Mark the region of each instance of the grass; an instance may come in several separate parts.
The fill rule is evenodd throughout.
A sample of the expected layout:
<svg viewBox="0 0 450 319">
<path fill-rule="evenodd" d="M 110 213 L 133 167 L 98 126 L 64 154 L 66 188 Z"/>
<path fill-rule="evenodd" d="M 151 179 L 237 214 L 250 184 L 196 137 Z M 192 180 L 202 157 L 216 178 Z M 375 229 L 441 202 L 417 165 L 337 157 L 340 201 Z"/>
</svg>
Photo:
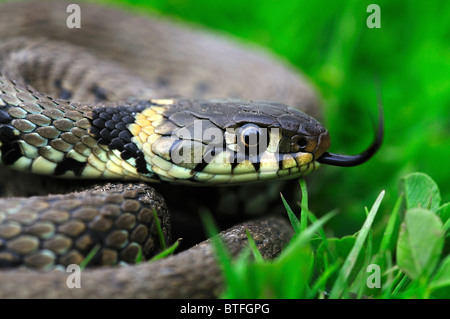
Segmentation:
<svg viewBox="0 0 450 319">
<path fill-rule="evenodd" d="M 289 216 L 295 231 L 295 236 L 277 259 L 268 261 L 261 258 L 255 244 L 250 239 L 250 248 L 255 258 L 250 259 L 247 249 L 234 263 L 216 236 L 214 242 L 227 284 L 223 298 L 426 298 L 450 298 L 450 258 L 448 254 L 450 232 L 444 225 L 450 223 L 450 203 L 441 204 L 439 188 L 431 178 L 421 173 L 413 173 L 402 178 L 398 200 L 392 211 L 391 217 L 385 228 L 381 243 L 377 245 L 373 240 L 373 222 L 380 209 L 385 194 L 385 190 L 379 194 L 366 218 L 365 222 L 356 234 L 339 238 L 319 235 L 324 232 L 323 226 L 336 215 L 331 212 L 316 220 L 310 211 L 304 211 L 308 204 L 302 202 L 302 218 L 308 216 L 312 223 L 305 228 L 299 228 L 300 220 L 295 216 Z M 215 233 L 211 217 L 205 220 L 210 236 Z M 291 208 L 287 206 L 288 215 L 293 213 Z M 302 193 L 308 194 L 303 184 Z M 433 206 L 428 204 L 434 202 Z"/>
</svg>

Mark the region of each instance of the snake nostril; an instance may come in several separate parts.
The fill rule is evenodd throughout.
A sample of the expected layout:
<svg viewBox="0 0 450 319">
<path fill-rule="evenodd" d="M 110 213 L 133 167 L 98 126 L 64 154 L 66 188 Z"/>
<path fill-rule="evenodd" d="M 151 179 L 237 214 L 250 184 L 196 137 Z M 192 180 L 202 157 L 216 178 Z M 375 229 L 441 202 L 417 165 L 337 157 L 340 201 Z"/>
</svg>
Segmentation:
<svg viewBox="0 0 450 319">
<path fill-rule="evenodd" d="M 304 148 L 308 143 L 309 142 L 305 139 L 307 138 L 302 137 L 297 140 L 297 144 L 300 148 Z"/>
<path fill-rule="evenodd" d="M 304 136 L 298 135 L 294 136 L 291 140 L 291 152 L 308 152 L 312 151 L 311 149 L 313 146 L 310 139 Z"/>
</svg>

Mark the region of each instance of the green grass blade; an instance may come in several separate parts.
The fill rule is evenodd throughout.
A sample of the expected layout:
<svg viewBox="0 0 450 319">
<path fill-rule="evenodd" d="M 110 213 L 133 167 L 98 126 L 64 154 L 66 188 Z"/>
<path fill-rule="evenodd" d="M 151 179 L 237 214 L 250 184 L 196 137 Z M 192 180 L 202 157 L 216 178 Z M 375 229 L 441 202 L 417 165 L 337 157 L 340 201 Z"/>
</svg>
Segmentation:
<svg viewBox="0 0 450 319">
<path fill-rule="evenodd" d="M 318 233 L 322 241 L 327 248 L 328 250 L 327 237 L 325 231 L 323 227 L 321 227 L 318 229 Z M 308 217 L 312 224 L 318 220 L 316 216 L 313 213 L 309 212 Z M 334 215 L 333 216 L 338 214 L 338 210 L 336 209 L 331 211 L 328 214 Z"/>
<path fill-rule="evenodd" d="M 155 208 L 151 208 L 153 209 L 153 215 L 155 222 L 156 227 L 158 235 L 162 250 L 164 251 L 166 248 L 166 244 L 161 226 L 159 219 L 156 212 Z"/>
<path fill-rule="evenodd" d="M 135 259 L 135 263 L 136 265 L 140 264 L 143 260 L 144 259 L 143 254 L 143 252 L 141 246 L 139 246 L 138 252 Z"/>
<path fill-rule="evenodd" d="M 310 293 L 309 298 L 314 298 L 318 293 L 323 292 L 325 291 L 326 285 L 330 277 L 338 270 L 340 265 L 341 265 L 339 261 L 337 261 L 331 265 L 326 267 L 323 273 L 321 273 L 319 277 L 312 285 Z"/>
<path fill-rule="evenodd" d="M 392 253 L 388 250 L 384 252 L 384 261 L 385 269 L 388 269 L 383 273 L 384 277 L 386 277 L 386 282 L 382 286 L 381 298 L 386 299 L 390 298 L 392 294 L 392 290 L 396 279 L 397 274 L 398 276 L 399 271 L 397 266 L 393 266 L 392 257 Z"/>
<path fill-rule="evenodd" d="M 445 232 L 447 233 L 450 229 L 450 219 L 446 221 L 443 228 L 444 232 Z M 448 237 L 450 234 L 447 234 L 447 238 Z"/>
<path fill-rule="evenodd" d="M 372 224 L 380 205 L 385 193 L 384 189 L 378 197 L 372 207 L 356 239 L 356 241 L 353 247 L 345 261 L 334 284 L 330 294 L 330 298 L 336 299 L 343 294 L 347 286 L 347 281 L 354 266 L 356 262 L 358 256 L 363 247 L 365 241 L 369 233 Z"/>
<path fill-rule="evenodd" d="M 225 245 L 219 236 L 219 232 L 217 227 L 210 213 L 205 210 L 200 210 L 200 216 L 204 226 L 207 234 L 210 239 L 216 254 L 216 256 L 218 263 L 222 269 L 222 272 L 225 278 L 225 281 L 229 287 L 240 287 L 241 282 L 237 273 L 233 267 L 232 259 Z"/>
<path fill-rule="evenodd" d="M 403 291 L 410 281 L 408 277 L 404 274 L 400 272 L 399 273 L 399 278 L 401 278 L 397 285 L 392 293 L 393 296 L 397 295 Z"/>
<path fill-rule="evenodd" d="M 382 253 L 387 250 L 392 250 L 394 247 L 395 233 L 397 229 L 397 225 L 400 218 L 400 211 L 402 204 L 404 195 L 401 195 L 397 200 L 387 225 L 380 245 L 379 252 Z"/>
<path fill-rule="evenodd" d="M 279 258 L 281 260 L 284 258 L 288 258 L 292 251 L 309 243 L 311 239 L 320 228 L 329 220 L 336 214 L 333 213 L 328 213 L 309 226 L 305 231 L 301 233 L 285 248 L 283 252 Z"/>
<path fill-rule="evenodd" d="M 101 247 L 101 245 L 100 244 L 96 244 L 91 250 L 88 254 L 82 261 L 79 266 L 80 266 L 81 271 L 82 270 L 89 264 L 93 257 L 94 257 Z"/>
<path fill-rule="evenodd" d="M 300 179 L 299 182 L 301 190 L 302 195 L 301 204 L 300 226 L 300 228 L 301 232 L 305 231 L 307 227 L 307 223 L 309 210 L 308 205 L 308 194 L 306 182 L 304 179 Z"/>
<path fill-rule="evenodd" d="M 263 262 L 263 258 L 249 230 L 248 231 L 248 228 L 245 229 L 249 244 L 251 251 L 254 257 L 256 262 L 261 263 Z"/>
<path fill-rule="evenodd" d="M 286 201 L 283 195 L 280 193 L 281 198 L 286 210 L 288 217 L 293 228 L 295 233 L 298 234 L 301 232 L 301 225 L 299 220 L 289 205 Z"/>
<path fill-rule="evenodd" d="M 364 251 L 364 259 L 363 266 L 359 272 L 359 280 L 355 280 L 354 284 L 358 283 L 359 287 L 358 288 L 357 299 L 361 299 L 362 296 L 366 287 L 365 283 L 367 279 L 367 272 L 364 271 L 369 265 L 372 258 L 373 240 L 373 231 L 374 230 L 370 229 L 368 234 L 366 248 Z M 365 207 L 366 212 L 366 216 L 368 216 L 369 212 Z"/>
<path fill-rule="evenodd" d="M 159 253 L 150 259 L 149 262 L 153 262 L 157 260 L 162 259 L 168 256 L 173 254 L 178 247 L 180 242 L 180 239 L 178 239 L 175 243 L 170 246 Z"/>
</svg>

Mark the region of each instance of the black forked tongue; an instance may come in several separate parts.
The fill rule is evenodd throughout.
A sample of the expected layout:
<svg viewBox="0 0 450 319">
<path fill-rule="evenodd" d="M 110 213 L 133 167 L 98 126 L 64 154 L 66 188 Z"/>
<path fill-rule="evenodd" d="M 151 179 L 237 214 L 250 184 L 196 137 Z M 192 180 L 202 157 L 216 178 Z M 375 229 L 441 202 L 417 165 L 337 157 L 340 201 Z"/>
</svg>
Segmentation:
<svg viewBox="0 0 450 319">
<path fill-rule="evenodd" d="M 344 155 L 324 152 L 321 157 L 316 160 L 320 163 L 335 166 L 348 167 L 360 165 L 368 160 L 377 152 L 380 147 L 382 143 L 384 132 L 384 124 L 383 109 L 381 101 L 379 101 L 378 106 L 378 113 L 379 117 L 378 121 L 378 125 L 375 139 L 369 147 L 361 153 L 356 155 Z"/>
</svg>

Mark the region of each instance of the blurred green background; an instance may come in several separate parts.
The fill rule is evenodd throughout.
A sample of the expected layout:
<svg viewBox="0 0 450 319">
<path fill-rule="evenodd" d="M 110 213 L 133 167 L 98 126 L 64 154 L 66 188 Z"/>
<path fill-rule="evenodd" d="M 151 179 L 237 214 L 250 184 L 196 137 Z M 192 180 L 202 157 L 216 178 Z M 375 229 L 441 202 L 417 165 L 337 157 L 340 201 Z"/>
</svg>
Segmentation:
<svg viewBox="0 0 450 319">
<path fill-rule="evenodd" d="M 364 206 L 371 206 L 380 191 L 386 189 L 387 193 L 377 222 L 381 225 L 394 206 L 399 178 L 407 173 L 418 171 L 429 174 L 440 186 L 443 202 L 450 201 L 450 1 L 356 1 L 350 0 L 330 1 L 220 0 L 153 0 L 149 1 L 105 0 L 127 6 L 134 6 L 141 10 L 169 16 L 222 30 L 245 40 L 262 45 L 290 62 L 307 75 L 320 93 L 323 102 L 325 122 L 332 136 L 332 151 L 347 154 L 358 153 L 372 141 L 374 128 L 369 115 L 376 119 L 376 78 L 381 83 L 385 112 L 385 140 L 382 148 L 375 158 L 364 165 L 352 168 L 323 167 L 310 177 L 310 208 L 319 215 L 338 207 L 341 212 L 331 224 L 334 233 L 340 236 L 357 231 L 365 218 Z M 369 29 L 365 21 L 370 14 L 365 11 L 370 3 L 377 3 L 381 9 L 381 29 Z M 311 182 L 318 178 L 319 183 Z"/>
</svg>

